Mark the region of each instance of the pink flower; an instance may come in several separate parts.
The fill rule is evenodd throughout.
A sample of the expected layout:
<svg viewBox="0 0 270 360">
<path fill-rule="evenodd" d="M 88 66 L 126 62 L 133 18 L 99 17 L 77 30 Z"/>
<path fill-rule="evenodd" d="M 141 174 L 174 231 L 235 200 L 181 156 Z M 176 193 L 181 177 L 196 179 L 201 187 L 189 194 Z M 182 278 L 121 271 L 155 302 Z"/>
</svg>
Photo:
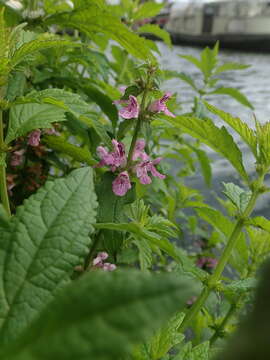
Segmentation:
<svg viewBox="0 0 270 360">
<path fill-rule="evenodd" d="M 201 268 L 206 268 L 210 269 L 211 268 L 215 268 L 218 262 L 217 259 L 209 257 L 201 257 L 197 260 L 196 265 Z"/>
<path fill-rule="evenodd" d="M 125 92 L 126 88 L 127 90 L 127 86 L 123 86 L 125 85 L 119 87 L 119 90 L 124 96 Z"/>
<path fill-rule="evenodd" d="M 145 143 L 144 139 L 138 139 L 136 142 L 134 151 L 132 157 L 133 162 L 134 161 L 141 157 L 141 160 L 145 161 L 149 159 L 149 156 L 145 153 L 144 149 L 146 144 Z"/>
<path fill-rule="evenodd" d="M 121 172 L 113 182 L 112 185 L 112 189 L 115 195 L 120 196 L 124 196 L 131 187 L 131 185 L 128 173 L 127 171 L 123 171 L 125 172 Z"/>
<path fill-rule="evenodd" d="M 169 111 L 169 110 L 166 105 L 166 103 L 170 98 L 172 95 L 170 92 L 166 92 L 163 96 L 163 97 L 155 101 L 151 104 L 150 105 L 148 109 L 150 112 L 157 113 L 163 112 L 164 114 L 168 116 L 175 117 L 175 115 Z"/>
<path fill-rule="evenodd" d="M 160 173 L 156 170 L 155 165 L 159 164 L 162 159 L 162 158 L 159 157 L 152 161 L 149 160 L 145 161 L 142 162 L 136 165 L 135 168 L 136 174 L 142 184 L 147 185 L 145 184 L 150 184 L 152 181 L 149 175 L 148 174 L 149 171 L 152 175 L 161 179 L 165 179 L 166 176 Z"/>
<path fill-rule="evenodd" d="M 117 268 L 115 264 L 108 263 L 103 263 L 103 261 L 107 259 L 109 255 L 105 252 L 99 252 L 96 257 L 93 261 L 93 266 L 96 268 L 100 268 L 104 270 L 105 271 L 113 271 Z"/>
<path fill-rule="evenodd" d="M 11 162 L 10 161 L 11 166 L 15 167 L 21 165 L 23 161 L 23 154 L 25 153 L 25 149 L 20 149 L 22 150 L 15 151 L 12 153 Z"/>
<path fill-rule="evenodd" d="M 108 253 L 104 252 L 99 252 L 96 257 L 97 258 L 94 258 L 93 262 L 93 266 L 98 267 L 103 267 L 103 260 L 106 260 L 108 257 L 109 256 Z"/>
<path fill-rule="evenodd" d="M 104 148 L 105 147 L 99 146 L 97 149 L 98 154 L 101 159 L 101 161 L 95 166 L 100 167 L 105 165 L 110 166 L 111 166 L 111 170 L 114 171 L 119 167 L 123 167 L 125 166 L 127 161 L 126 157 L 124 144 L 114 139 L 113 138 L 112 143 L 115 151 L 109 152 Z"/>
<path fill-rule="evenodd" d="M 129 100 L 122 100 L 114 101 L 115 104 L 127 104 L 120 110 L 119 111 L 119 115 L 124 118 L 126 119 L 137 118 L 139 114 L 139 105 L 137 100 L 135 96 L 131 95 L 129 96 Z"/>
<path fill-rule="evenodd" d="M 28 139 L 28 145 L 30 145 L 34 147 L 39 146 L 40 141 L 41 131 L 38 129 L 33 131 L 29 134 Z"/>
<path fill-rule="evenodd" d="M 103 268 L 104 271 L 113 271 L 118 267 L 114 264 L 108 263 L 104 263 Z"/>
</svg>

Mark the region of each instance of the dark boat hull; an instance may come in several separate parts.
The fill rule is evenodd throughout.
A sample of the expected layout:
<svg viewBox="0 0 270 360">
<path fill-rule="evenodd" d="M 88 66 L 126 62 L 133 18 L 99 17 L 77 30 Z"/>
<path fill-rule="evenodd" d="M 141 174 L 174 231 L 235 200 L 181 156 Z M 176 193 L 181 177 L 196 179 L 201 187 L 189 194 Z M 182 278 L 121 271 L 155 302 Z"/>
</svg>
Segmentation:
<svg viewBox="0 0 270 360">
<path fill-rule="evenodd" d="M 205 47 L 203 46 L 213 46 L 218 40 L 220 43 L 220 47 L 244 51 L 270 52 L 270 35 L 266 34 L 264 35 L 242 34 L 222 34 L 215 36 L 207 34 L 208 35 L 191 35 L 175 33 L 169 31 L 171 35 L 172 41 L 175 44 L 188 45 Z"/>
</svg>

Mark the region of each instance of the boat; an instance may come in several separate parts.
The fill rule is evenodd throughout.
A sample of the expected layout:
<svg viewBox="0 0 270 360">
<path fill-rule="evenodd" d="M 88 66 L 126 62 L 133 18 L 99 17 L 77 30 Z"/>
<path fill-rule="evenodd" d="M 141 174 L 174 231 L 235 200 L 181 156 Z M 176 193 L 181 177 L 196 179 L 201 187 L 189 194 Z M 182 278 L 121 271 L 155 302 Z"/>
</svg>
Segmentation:
<svg viewBox="0 0 270 360">
<path fill-rule="evenodd" d="M 213 46 L 218 40 L 221 47 L 250 51 L 270 51 L 270 1 L 262 0 L 194 0 L 181 7 L 176 4 L 172 6 L 169 19 L 165 27 L 167 31 L 171 34 L 172 40 L 175 43 L 204 46 L 208 45 Z"/>
</svg>

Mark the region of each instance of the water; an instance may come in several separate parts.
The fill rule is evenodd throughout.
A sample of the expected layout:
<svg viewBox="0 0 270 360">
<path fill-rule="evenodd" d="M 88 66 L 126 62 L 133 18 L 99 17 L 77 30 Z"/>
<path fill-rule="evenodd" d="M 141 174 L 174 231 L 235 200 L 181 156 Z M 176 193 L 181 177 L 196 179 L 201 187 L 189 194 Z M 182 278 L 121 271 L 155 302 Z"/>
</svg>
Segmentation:
<svg viewBox="0 0 270 360">
<path fill-rule="evenodd" d="M 249 125 L 254 128 L 254 113 L 259 121 L 263 123 L 270 120 L 270 54 L 254 53 L 246 53 L 227 50 L 220 50 L 219 58 L 221 64 L 228 62 L 236 62 L 252 66 L 246 70 L 225 72 L 219 76 L 223 79 L 219 82 L 219 86 L 236 88 L 245 94 L 254 107 L 254 111 L 240 104 L 233 99 L 225 95 L 220 95 L 207 99 L 210 103 L 227 112 L 239 117 Z M 159 43 L 159 48 L 161 53 L 160 62 L 163 69 L 174 70 L 180 72 L 185 72 L 198 82 L 202 78 L 198 69 L 192 64 L 185 60 L 180 58 L 177 54 L 188 55 L 192 55 L 198 57 L 202 49 L 193 47 L 186 47 L 174 45 L 171 51 L 164 43 Z M 236 172 L 229 163 L 217 155 L 210 148 L 205 148 L 212 159 L 213 179 L 213 188 L 219 195 L 222 190 L 221 182 L 239 182 Z M 171 79 L 165 83 L 164 88 L 177 93 L 177 100 L 181 103 L 183 111 L 189 111 L 193 102 L 194 92 L 189 85 L 178 79 Z M 243 144 L 237 134 L 233 134 L 240 148 L 243 152 L 244 163 L 250 174 L 254 172 L 254 158 L 245 144 Z M 198 175 L 189 179 L 189 185 L 202 190 L 206 197 L 212 201 L 211 192 L 205 188 L 202 177 Z M 258 212 L 267 216 L 267 209 L 269 205 L 268 194 L 265 194 L 258 203 Z M 221 120 L 216 119 L 216 125 L 224 125 Z M 226 126 L 230 132 L 234 132 Z"/>
</svg>

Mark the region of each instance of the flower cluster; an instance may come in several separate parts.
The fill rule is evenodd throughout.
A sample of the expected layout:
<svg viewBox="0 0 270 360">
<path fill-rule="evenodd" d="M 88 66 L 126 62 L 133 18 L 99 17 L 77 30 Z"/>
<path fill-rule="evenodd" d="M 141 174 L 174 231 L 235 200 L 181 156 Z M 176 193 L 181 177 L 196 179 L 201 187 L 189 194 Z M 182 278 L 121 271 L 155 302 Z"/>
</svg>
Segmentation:
<svg viewBox="0 0 270 360">
<path fill-rule="evenodd" d="M 105 271 L 113 271 L 117 268 L 115 264 L 110 263 L 106 262 L 104 264 L 104 259 L 105 261 L 108 257 L 109 256 L 108 253 L 104 252 L 99 252 L 95 258 L 94 257 L 93 263 L 92 263 L 95 268 L 100 268 L 104 270 Z"/>
<path fill-rule="evenodd" d="M 119 110 L 119 114 L 122 118 L 127 119 L 138 118 L 140 110 L 140 107 L 137 100 L 135 96 L 131 95 L 130 95 L 128 100 L 120 100 L 114 101 L 114 104 L 118 104 L 125 105 L 122 109 Z M 175 116 L 172 112 L 171 113 L 167 107 L 166 102 L 171 98 L 172 94 L 173 93 L 167 92 L 160 98 L 160 99 L 156 100 L 150 104 L 147 110 L 151 113 L 163 113 L 168 116 L 175 117 Z"/>
<path fill-rule="evenodd" d="M 130 168 L 126 170 L 127 160 L 124 144 L 114 139 L 112 141 L 113 151 L 109 152 L 102 146 L 97 147 L 97 152 L 101 160 L 95 167 L 109 166 L 112 172 L 119 171 L 119 174 L 113 182 L 112 187 L 113 192 L 118 196 L 124 196 L 131 187 L 130 176 L 128 171 L 135 174 L 142 185 L 150 184 L 152 180 L 148 173 L 163 180 L 166 176 L 158 172 L 154 165 L 159 164 L 162 158 L 151 160 L 149 156 L 144 149 L 146 145 L 144 140 L 140 139 L 136 142 L 132 157 L 132 163 Z"/>
</svg>

